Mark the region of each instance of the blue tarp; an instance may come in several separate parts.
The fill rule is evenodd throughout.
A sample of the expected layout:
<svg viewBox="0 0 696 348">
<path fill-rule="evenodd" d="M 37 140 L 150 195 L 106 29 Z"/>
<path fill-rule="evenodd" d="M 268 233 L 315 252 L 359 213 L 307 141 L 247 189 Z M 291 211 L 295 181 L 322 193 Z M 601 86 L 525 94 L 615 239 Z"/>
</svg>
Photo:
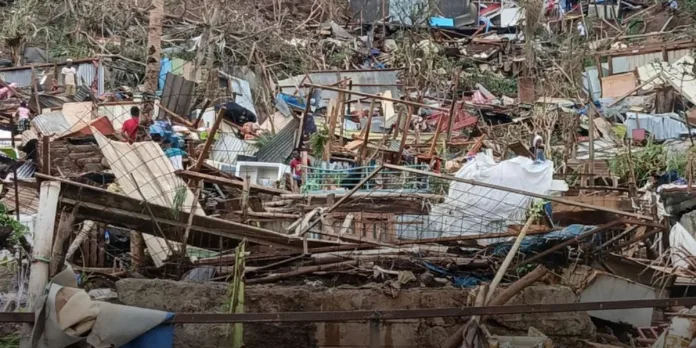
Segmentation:
<svg viewBox="0 0 696 348">
<path fill-rule="evenodd" d="M 169 58 L 165 57 L 160 60 L 161 65 L 159 77 L 158 91 L 160 91 L 161 92 L 164 87 L 167 73 L 171 72 L 173 68 L 172 62 Z"/>
<path fill-rule="evenodd" d="M 543 250 L 546 244 L 551 241 L 557 241 L 571 239 L 590 231 L 596 228 L 596 226 L 592 226 L 575 224 L 560 230 L 541 235 L 527 236 L 523 239 L 520 248 L 520 252 L 525 253 L 533 252 Z M 507 254 L 513 244 L 512 242 L 508 242 L 497 245 L 493 253 L 494 255 L 503 256 Z"/>
<path fill-rule="evenodd" d="M 168 313 L 168 315 L 165 323 L 154 328 L 123 346 L 120 348 L 169 348 L 173 347 L 174 327 L 173 323 L 169 323 L 174 317 L 174 313 Z"/>
<path fill-rule="evenodd" d="M 431 271 L 440 275 L 445 276 L 451 277 L 454 286 L 460 288 L 467 288 L 474 287 L 481 283 L 482 279 L 476 277 L 469 274 L 455 274 L 443 268 L 434 265 L 427 262 L 423 262 L 424 266 Z"/>
<path fill-rule="evenodd" d="M 454 28 L 454 19 L 452 18 L 435 17 L 431 17 L 430 20 L 430 24 L 432 27 L 447 28 Z"/>
</svg>

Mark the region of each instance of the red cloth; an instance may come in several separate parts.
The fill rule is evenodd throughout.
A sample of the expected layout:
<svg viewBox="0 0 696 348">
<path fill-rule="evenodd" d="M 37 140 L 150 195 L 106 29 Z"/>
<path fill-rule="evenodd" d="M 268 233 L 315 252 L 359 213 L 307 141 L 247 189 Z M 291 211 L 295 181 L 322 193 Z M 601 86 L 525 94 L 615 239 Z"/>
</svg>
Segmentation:
<svg viewBox="0 0 696 348">
<path fill-rule="evenodd" d="M 125 121 L 122 128 L 122 132 L 126 134 L 128 137 L 130 143 L 133 143 L 136 139 L 137 130 L 139 125 L 139 118 L 130 118 L 129 120 Z"/>
</svg>

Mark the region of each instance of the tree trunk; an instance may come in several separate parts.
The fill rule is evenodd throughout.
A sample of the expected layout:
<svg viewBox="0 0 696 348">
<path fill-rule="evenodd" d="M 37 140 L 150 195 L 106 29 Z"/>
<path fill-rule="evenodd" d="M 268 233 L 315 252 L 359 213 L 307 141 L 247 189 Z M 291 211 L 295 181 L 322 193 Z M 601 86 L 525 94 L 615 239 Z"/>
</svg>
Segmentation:
<svg viewBox="0 0 696 348">
<path fill-rule="evenodd" d="M 143 107 L 143 111 L 141 117 L 141 124 L 146 125 L 150 123 L 153 119 L 154 101 L 154 97 L 158 87 L 160 71 L 161 48 L 162 26 L 164 11 L 164 0 L 153 0 L 149 18 L 147 54 L 145 81 L 144 85 L 145 89 L 146 102 Z"/>
<path fill-rule="evenodd" d="M 214 100 L 216 96 L 209 90 L 211 74 L 215 57 L 215 43 L 212 42 L 211 35 L 212 28 L 218 25 L 220 16 L 220 4 L 216 3 L 211 15 L 209 24 L 204 30 L 202 34 L 200 44 L 196 55 L 195 66 L 196 71 L 194 75 L 197 80 L 197 95 L 204 95 Z M 217 86 L 217 81 L 215 81 L 215 86 Z"/>
</svg>

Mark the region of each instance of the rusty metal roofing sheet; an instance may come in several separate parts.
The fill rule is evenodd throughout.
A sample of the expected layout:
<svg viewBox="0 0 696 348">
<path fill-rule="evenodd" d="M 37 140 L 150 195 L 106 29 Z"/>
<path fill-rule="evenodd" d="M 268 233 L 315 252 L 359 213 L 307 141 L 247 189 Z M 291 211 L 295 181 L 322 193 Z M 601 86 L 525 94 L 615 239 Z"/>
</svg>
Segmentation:
<svg viewBox="0 0 696 348">
<path fill-rule="evenodd" d="M 18 188 L 19 205 L 21 214 L 36 214 L 38 211 L 39 196 L 36 189 L 20 185 Z M 7 185 L 8 189 L 3 197 L 0 199 L 0 203 L 4 205 L 8 210 L 12 211 L 16 210 L 14 186 L 12 185 Z"/>
<path fill-rule="evenodd" d="M 37 133 L 44 136 L 57 136 L 65 132 L 71 128 L 66 119 L 60 111 L 56 111 L 37 116 L 32 120 L 32 124 Z"/>
<path fill-rule="evenodd" d="M 306 75 L 310 78 L 305 80 L 305 75 L 299 75 L 277 82 L 281 88 L 281 92 L 291 94 L 295 91 L 295 87 L 285 87 L 288 86 L 299 86 L 302 82 L 324 85 L 331 85 L 348 78 L 353 82 L 353 90 L 364 93 L 375 94 L 380 94 L 386 91 L 391 91 L 392 98 L 398 99 L 400 95 L 397 83 L 399 70 L 386 70 L 371 70 L 337 71 L 313 72 Z M 335 97 L 337 92 L 323 90 L 322 97 L 328 99 Z M 354 100 L 362 98 L 355 96 Z"/>
</svg>

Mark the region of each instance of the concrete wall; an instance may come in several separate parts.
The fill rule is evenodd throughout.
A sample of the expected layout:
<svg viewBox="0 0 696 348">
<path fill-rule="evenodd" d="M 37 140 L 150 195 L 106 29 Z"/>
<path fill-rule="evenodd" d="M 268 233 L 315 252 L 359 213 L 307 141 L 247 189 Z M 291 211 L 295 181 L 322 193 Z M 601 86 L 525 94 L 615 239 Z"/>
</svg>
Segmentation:
<svg viewBox="0 0 696 348">
<path fill-rule="evenodd" d="M 379 284 L 371 288 L 340 287 L 336 288 L 313 287 L 255 286 L 248 287 L 245 302 L 247 312 L 318 311 L 362 310 L 371 309 L 404 309 L 469 306 L 468 290 L 449 288 L 404 290 L 395 298 L 385 295 Z M 124 304 L 176 312 L 224 312 L 223 306 L 227 300 L 225 284 L 202 284 L 156 280 L 119 280 L 117 287 L 120 301 Z M 244 328 L 246 348 L 260 347 L 367 347 L 369 343 L 368 323 L 311 323 L 307 324 L 246 324 Z M 381 329 L 381 347 L 437 347 L 464 322 L 466 318 L 437 318 L 420 320 L 404 320 L 385 323 Z M 543 320 L 536 318 L 530 323 L 526 316 L 496 317 L 496 322 L 504 323 L 500 334 L 525 334 L 530 324 L 548 335 L 574 339 L 590 339 L 596 334 L 596 330 L 586 313 L 543 314 Z M 176 328 L 175 347 L 192 347 L 209 348 L 226 346 L 225 325 L 183 325 Z M 549 287 L 531 287 L 520 295 L 521 301 L 529 298 L 545 303 L 564 303 L 575 298 L 569 288 Z"/>
</svg>

